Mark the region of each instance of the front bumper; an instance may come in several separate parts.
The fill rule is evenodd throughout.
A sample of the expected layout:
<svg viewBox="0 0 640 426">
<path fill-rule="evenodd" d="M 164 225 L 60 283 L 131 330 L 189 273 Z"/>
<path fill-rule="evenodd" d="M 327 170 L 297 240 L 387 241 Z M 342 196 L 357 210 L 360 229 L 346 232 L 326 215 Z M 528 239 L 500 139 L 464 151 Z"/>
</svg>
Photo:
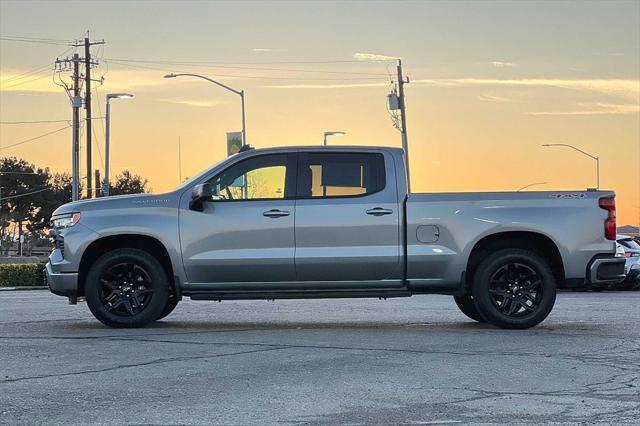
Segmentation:
<svg viewBox="0 0 640 426">
<path fill-rule="evenodd" d="M 74 298 L 77 296 L 78 288 L 78 273 L 70 273 L 54 272 L 52 266 L 51 262 L 48 262 L 45 267 L 45 271 L 46 283 L 51 292 L 57 295 Z"/>
<path fill-rule="evenodd" d="M 625 278 L 625 258 L 617 257 L 601 257 L 593 260 L 588 269 L 588 279 L 591 284 L 610 283 L 617 283 L 622 282 Z"/>
</svg>

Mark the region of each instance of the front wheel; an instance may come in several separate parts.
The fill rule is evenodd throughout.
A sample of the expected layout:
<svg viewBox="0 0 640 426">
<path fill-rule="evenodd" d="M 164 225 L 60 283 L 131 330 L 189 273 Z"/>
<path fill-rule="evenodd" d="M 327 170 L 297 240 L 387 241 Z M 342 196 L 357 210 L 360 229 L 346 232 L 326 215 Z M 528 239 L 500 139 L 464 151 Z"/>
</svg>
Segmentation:
<svg viewBox="0 0 640 426">
<path fill-rule="evenodd" d="M 85 292 L 86 300 L 90 310 L 99 321 L 111 327 L 118 328 L 141 327 L 159 318 L 167 304 L 169 293 L 169 287 L 167 278 L 162 266 L 157 259 L 145 251 L 125 248 L 113 250 L 103 255 L 91 266 L 86 277 Z"/>
<path fill-rule="evenodd" d="M 481 316 L 475 306 L 472 296 L 468 294 L 462 296 L 453 296 L 456 304 L 462 313 L 472 320 L 482 323 L 487 322 Z"/>
<path fill-rule="evenodd" d="M 171 293 L 160 315 L 156 320 L 159 320 L 164 318 L 173 312 L 173 311 L 176 307 L 178 303 L 178 300 L 175 294 Z"/>
<path fill-rule="evenodd" d="M 532 327 L 543 321 L 550 313 L 555 303 L 556 295 L 556 284 L 554 276 L 548 261 L 531 251 L 520 249 L 504 249 L 491 254 L 481 262 L 475 273 L 472 294 L 475 306 L 480 315 L 496 326 L 512 329 L 524 329 Z"/>
</svg>

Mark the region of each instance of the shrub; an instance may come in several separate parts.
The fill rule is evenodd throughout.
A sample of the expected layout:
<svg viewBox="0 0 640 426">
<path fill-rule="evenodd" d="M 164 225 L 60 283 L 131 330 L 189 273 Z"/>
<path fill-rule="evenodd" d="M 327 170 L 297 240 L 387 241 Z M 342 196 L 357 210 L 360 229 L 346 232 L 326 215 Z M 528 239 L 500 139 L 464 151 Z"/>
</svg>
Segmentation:
<svg viewBox="0 0 640 426">
<path fill-rule="evenodd" d="M 27 263 L 23 264 L 0 264 L 0 287 L 31 286 L 41 286 L 45 285 L 44 282 L 43 263 Z"/>
</svg>

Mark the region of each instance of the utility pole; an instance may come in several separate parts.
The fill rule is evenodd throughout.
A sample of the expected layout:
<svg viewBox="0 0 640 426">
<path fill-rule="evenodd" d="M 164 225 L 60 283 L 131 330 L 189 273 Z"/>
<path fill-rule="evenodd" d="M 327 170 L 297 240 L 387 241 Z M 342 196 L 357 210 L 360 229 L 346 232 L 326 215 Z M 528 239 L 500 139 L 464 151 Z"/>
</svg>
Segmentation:
<svg viewBox="0 0 640 426">
<path fill-rule="evenodd" d="M 75 44 L 76 47 L 84 46 L 85 80 L 85 111 L 86 127 L 85 131 L 86 135 L 86 159 L 87 181 L 87 194 L 88 198 L 93 198 L 93 185 L 91 173 L 92 167 L 92 121 L 91 98 L 91 68 L 97 64 L 91 60 L 91 56 L 90 49 L 92 45 L 105 44 L 104 40 L 91 42 L 89 36 L 89 32 L 88 30 L 83 44 Z"/>
<path fill-rule="evenodd" d="M 73 56 L 73 96 L 72 100 L 73 116 L 73 124 L 72 161 L 72 201 L 77 201 L 79 198 L 79 183 L 80 179 L 79 172 L 80 172 L 79 167 L 80 160 L 79 155 L 79 134 L 80 128 L 79 115 L 79 111 L 82 101 L 80 95 L 79 78 L 79 63 L 80 59 L 78 54 L 76 52 Z"/>
<path fill-rule="evenodd" d="M 97 198 L 101 195 L 100 192 L 101 188 L 100 181 L 100 173 L 99 169 L 95 169 L 95 197 Z"/>
<path fill-rule="evenodd" d="M 74 53 L 71 58 L 67 57 L 63 59 L 57 58 L 55 62 L 55 72 L 60 75 L 56 81 L 54 74 L 54 82 L 65 89 L 71 100 L 72 108 L 72 157 L 71 161 L 72 167 L 72 201 L 77 201 L 80 197 L 80 109 L 83 103 L 83 99 L 81 95 L 81 80 L 84 80 L 85 88 L 86 128 L 87 132 L 87 168 L 88 198 L 93 195 L 91 153 L 92 121 L 91 110 L 91 82 L 96 80 L 91 80 L 91 67 L 97 66 L 97 62 L 93 61 L 90 54 L 90 46 L 98 44 L 105 44 L 104 40 L 93 42 L 89 41 L 89 32 L 83 42 L 76 42 L 70 45 L 74 47 L 85 47 L 85 58 L 80 57 L 79 53 Z M 62 73 L 72 70 L 71 85 L 62 78 Z M 80 73 L 80 62 L 84 62 L 86 69 L 84 77 Z"/>
<path fill-rule="evenodd" d="M 398 88 L 399 106 L 401 117 L 401 123 L 402 147 L 405 153 L 405 160 L 407 172 L 407 177 L 408 193 L 411 193 L 410 183 L 409 152 L 408 147 L 407 136 L 406 113 L 404 90 L 404 84 L 408 84 L 410 79 L 404 80 L 402 72 L 402 63 L 399 58 L 397 67 L 398 81 Z"/>
</svg>

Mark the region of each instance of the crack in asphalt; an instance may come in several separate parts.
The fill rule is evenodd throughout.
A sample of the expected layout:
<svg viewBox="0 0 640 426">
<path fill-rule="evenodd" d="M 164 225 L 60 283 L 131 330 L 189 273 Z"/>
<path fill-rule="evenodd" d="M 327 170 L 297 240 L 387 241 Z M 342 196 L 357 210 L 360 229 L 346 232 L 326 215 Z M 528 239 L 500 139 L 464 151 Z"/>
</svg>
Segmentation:
<svg viewBox="0 0 640 426">
<path fill-rule="evenodd" d="M 517 352 L 471 351 L 445 351 L 393 348 L 360 347 L 346 346 L 322 345 L 313 345 L 257 342 L 220 342 L 216 341 L 210 342 L 171 340 L 138 338 L 132 339 L 124 336 L 110 340 L 120 340 L 146 342 L 174 344 L 199 345 L 260 346 L 282 346 L 290 348 L 342 350 L 363 351 L 390 352 L 423 354 L 428 355 L 446 355 L 469 356 L 496 356 L 535 357 L 561 359 L 573 361 L 577 360 L 582 362 L 602 364 L 602 361 L 610 360 L 610 357 L 596 357 L 591 354 L 559 354 L 527 352 Z M 615 365 L 611 365 L 612 368 L 622 368 Z"/>
<path fill-rule="evenodd" d="M 624 366 L 618 365 L 622 362 L 629 362 L 627 358 L 614 359 L 611 353 L 606 356 L 597 356 L 596 353 L 558 354 L 527 352 L 463 351 L 448 351 L 390 348 L 323 345 L 313 345 L 257 342 L 223 342 L 215 341 L 211 342 L 157 339 L 144 337 L 158 335 L 166 336 L 168 333 L 147 333 L 139 335 L 80 336 L 53 336 L 49 337 L 41 336 L 35 337 L 13 336 L 7 336 L 0 339 L 30 340 L 30 339 L 45 340 L 51 339 L 56 340 L 93 340 L 126 341 L 187 345 L 210 346 L 245 346 L 294 349 L 308 349 L 383 352 L 429 355 L 481 356 L 522 357 L 549 358 L 576 361 L 588 364 L 595 364 L 625 371 L 633 371 L 640 370 L 640 365 L 636 366 L 632 363 Z M 186 335 L 210 333 L 245 332 L 255 330 L 253 329 L 203 331 L 189 332 L 176 332 L 171 334 L 177 335 L 179 334 Z M 171 361 L 181 361 L 183 358 L 176 358 Z M 184 356 L 184 361 L 192 358 L 185 357 Z M 630 352 L 625 350 L 619 353 L 625 353 Z M 0 383 L 6 383 L 10 381 L 0 381 Z"/>
<path fill-rule="evenodd" d="M 178 335 L 188 335 L 197 334 L 216 333 L 239 332 L 252 331 L 256 331 L 256 329 L 250 329 L 235 329 L 213 330 L 188 331 L 182 332 L 158 333 L 128 334 L 109 335 L 89 336 L 18 336 L 12 335 L 4 336 L 0 336 L 0 340 L 6 339 L 7 340 L 98 340 L 103 339 L 108 340 L 120 338 L 131 337 L 157 336 Z"/>
<path fill-rule="evenodd" d="M 272 347 L 272 348 L 243 351 L 229 353 L 194 356 L 189 356 L 166 358 L 162 358 L 140 363 L 126 364 L 119 365 L 102 369 L 86 370 L 64 373 L 21 377 L 12 379 L 1 380 L 0 384 L 14 383 L 28 380 L 47 379 L 45 378 L 61 377 L 81 375 L 99 373 L 122 369 L 140 367 L 165 363 L 186 361 L 202 359 L 216 358 L 241 355 L 263 352 L 289 349 L 286 347 Z"/>
</svg>

